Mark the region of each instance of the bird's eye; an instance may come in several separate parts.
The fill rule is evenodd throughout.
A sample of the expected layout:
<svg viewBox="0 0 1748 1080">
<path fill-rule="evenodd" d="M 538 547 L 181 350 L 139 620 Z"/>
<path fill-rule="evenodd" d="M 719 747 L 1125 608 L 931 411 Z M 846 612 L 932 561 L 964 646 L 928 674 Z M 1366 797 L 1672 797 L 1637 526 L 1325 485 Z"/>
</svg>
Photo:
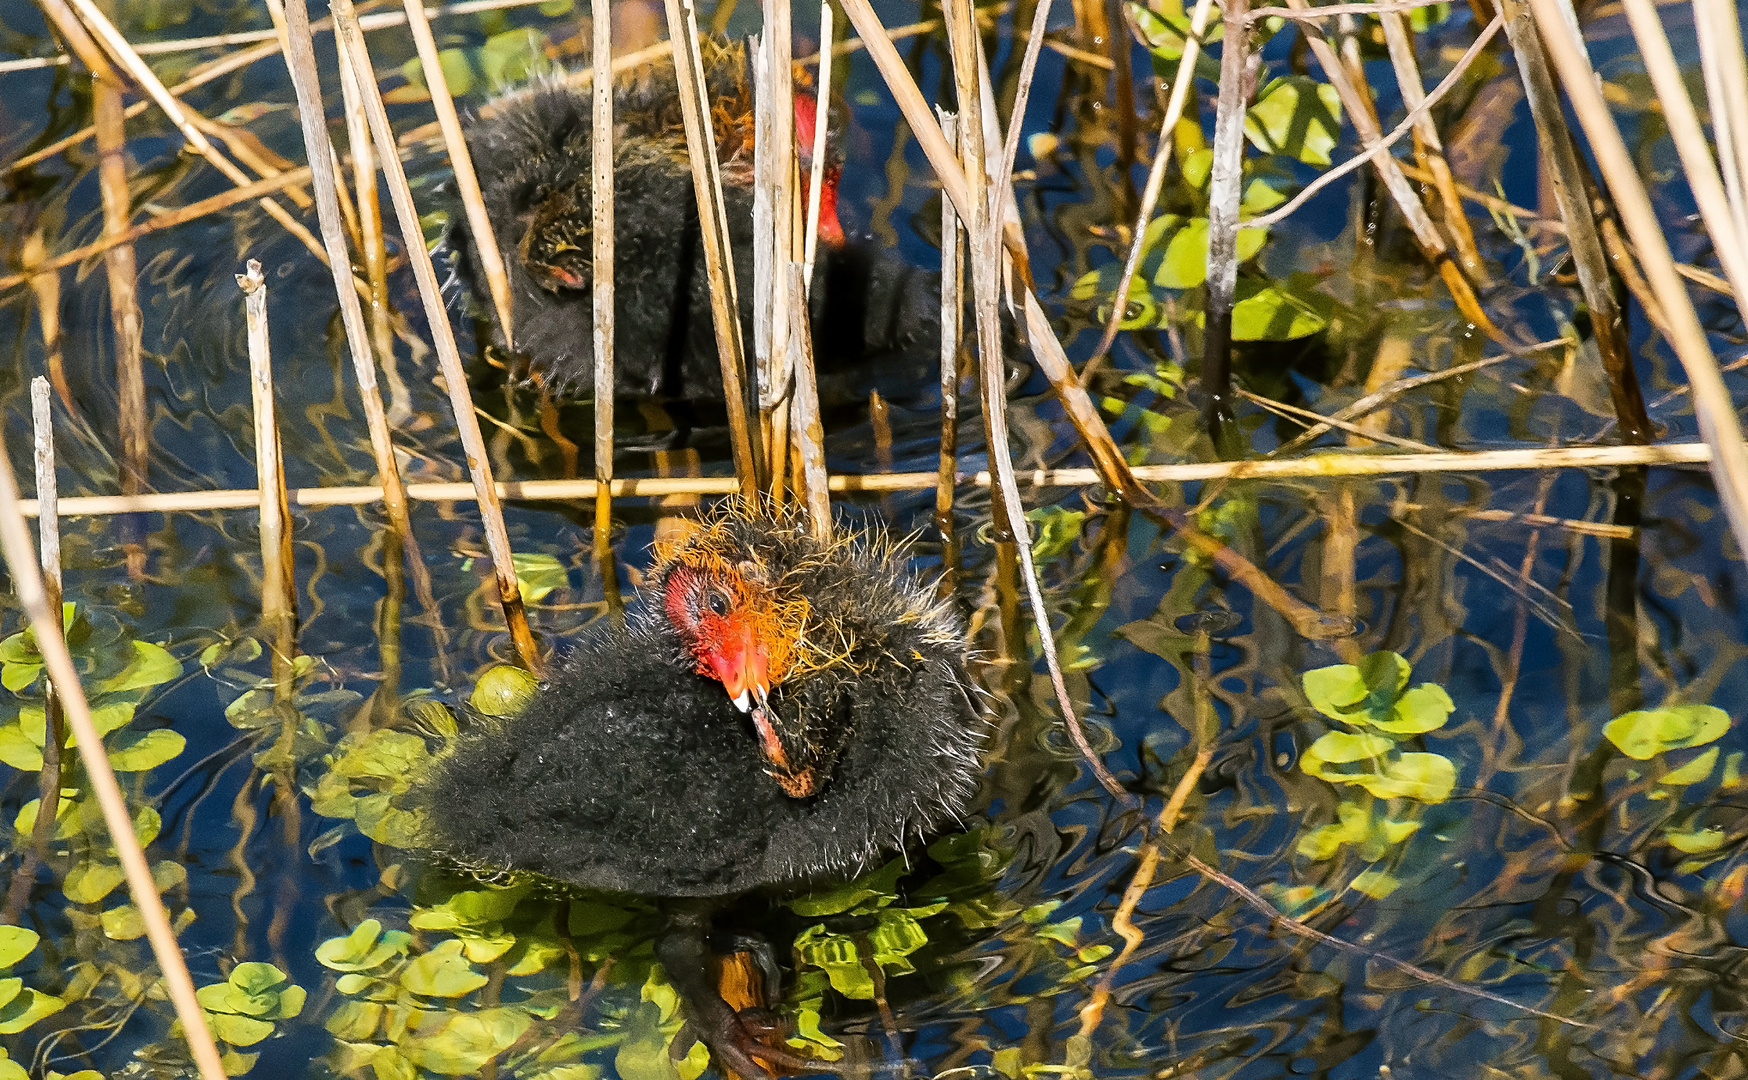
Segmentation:
<svg viewBox="0 0 1748 1080">
<path fill-rule="evenodd" d="M 729 610 L 729 601 L 721 593 L 713 591 L 707 595 L 706 605 L 711 613 L 719 617 L 725 617 Z"/>
</svg>

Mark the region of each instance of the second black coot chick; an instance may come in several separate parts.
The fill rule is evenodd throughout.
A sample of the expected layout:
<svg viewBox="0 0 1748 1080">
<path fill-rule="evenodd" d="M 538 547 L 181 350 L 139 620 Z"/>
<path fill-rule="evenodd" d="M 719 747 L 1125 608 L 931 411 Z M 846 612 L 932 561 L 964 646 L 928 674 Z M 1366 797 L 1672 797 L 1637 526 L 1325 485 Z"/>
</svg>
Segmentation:
<svg viewBox="0 0 1748 1080">
<path fill-rule="evenodd" d="M 499 98 L 466 131 L 468 146 L 510 282 L 515 348 L 539 383 L 561 398 L 592 394 L 592 110 L 588 94 L 546 79 Z M 619 395 L 697 400 L 721 398 L 722 385 L 690 169 L 672 65 L 666 60 L 615 88 L 615 383 Z M 836 370 L 874 363 L 913 365 L 922 380 L 939 360 L 939 276 L 918 270 L 864 243 L 845 243 L 835 210 L 839 163 L 831 161 L 822 184 L 820 242 L 810 297 L 815 359 L 825 389 Z M 745 338 L 752 333 L 753 249 L 752 203 L 753 105 L 744 48 L 706 38 L 702 44 Z M 457 274 L 481 316 L 491 317 L 479 259 L 458 206 L 447 237 Z M 816 107 L 812 95 L 796 89 L 796 126 L 805 186 Z M 503 348 L 505 335 L 494 324 L 493 341 Z"/>
<path fill-rule="evenodd" d="M 955 614 L 909 575 L 901 551 L 869 535 L 818 543 L 793 519 L 742 510 L 718 514 L 687 540 L 659 553 L 643 602 L 622 628 L 604 626 L 581 641 L 522 712 L 459 737 L 415 798 L 434 830 L 434 846 L 452 861 L 475 870 L 527 872 L 573 886 L 633 893 L 662 900 L 673 922 L 657 952 L 714 1052 L 748 1078 L 764 1071 L 755 1059 L 796 1068 L 794 1057 L 757 1043 L 707 978 L 710 912 L 722 901 L 755 890 L 790 892 L 855 875 L 884 855 L 958 817 L 974 794 L 984 728 L 966 671 L 967 638 Z"/>
</svg>

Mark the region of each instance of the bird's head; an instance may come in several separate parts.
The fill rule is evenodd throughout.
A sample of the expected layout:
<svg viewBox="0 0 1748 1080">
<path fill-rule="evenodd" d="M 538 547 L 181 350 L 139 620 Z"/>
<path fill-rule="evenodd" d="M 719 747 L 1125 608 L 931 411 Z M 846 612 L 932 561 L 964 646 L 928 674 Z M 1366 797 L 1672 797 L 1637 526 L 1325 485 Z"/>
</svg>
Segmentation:
<svg viewBox="0 0 1748 1080">
<path fill-rule="evenodd" d="M 819 647 L 826 630 L 808 592 L 815 553 L 804 531 L 780 522 L 720 516 L 678 543 L 658 546 L 652 583 L 660 595 L 661 610 L 699 674 L 721 682 L 730 700 L 748 717 L 768 774 L 793 798 L 815 795 L 825 783 L 847 736 L 832 707 L 841 678 L 855 678 L 851 641 L 838 639 L 830 650 Z"/>
<path fill-rule="evenodd" d="M 592 281 L 593 260 L 591 231 L 592 219 L 585 181 L 536 192 L 535 201 L 525 216 L 527 222 L 517 250 L 521 261 L 537 284 L 550 291 L 587 289 Z"/>
</svg>

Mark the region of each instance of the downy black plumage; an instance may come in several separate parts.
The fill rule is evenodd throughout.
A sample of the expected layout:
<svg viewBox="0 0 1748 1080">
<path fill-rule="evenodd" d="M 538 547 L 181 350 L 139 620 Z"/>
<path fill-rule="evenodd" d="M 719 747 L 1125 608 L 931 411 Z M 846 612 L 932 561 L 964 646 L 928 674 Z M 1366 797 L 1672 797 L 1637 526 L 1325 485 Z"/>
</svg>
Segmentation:
<svg viewBox="0 0 1748 1080">
<path fill-rule="evenodd" d="M 966 633 L 952 609 L 909 575 L 903 552 L 877 536 L 855 535 L 819 543 L 794 519 L 732 511 L 716 515 L 689 539 L 662 551 L 626 626 L 600 623 L 560 662 L 526 708 L 514 717 L 487 719 L 457 736 L 413 798 L 432 828 L 431 845 L 453 863 L 479 873 L 531 874 L 566 885 L 656 898 L 670 918 L 656 953 L 714 1054 L 748 1080 L 767 1075 L 766 1063 L 788 1071 L 818 1067 L 760 1039 L 722 999 L 709 974 L 711 919 L 717 907 L 748 891 L 791 892 L 854 875 L 962 814 L 974 794 L 984 727 L 966 670 Z"/>
</svg>

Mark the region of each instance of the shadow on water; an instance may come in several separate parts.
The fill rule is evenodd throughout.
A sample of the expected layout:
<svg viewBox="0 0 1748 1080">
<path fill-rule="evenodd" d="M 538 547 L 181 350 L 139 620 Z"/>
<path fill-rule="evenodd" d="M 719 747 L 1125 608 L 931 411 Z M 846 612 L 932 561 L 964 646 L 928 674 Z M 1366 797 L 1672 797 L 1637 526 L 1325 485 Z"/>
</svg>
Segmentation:
<svg viewBox="0 0 1748 1080">
<path fill-rule="evenodd" d="M 1728 722 L 1748 693 L 1738 557 L 1704 471 L 1658 467 L 1164 486 L 1162 496 L 1352 634 L 1311 641 L 1154 520 L 1077 489 L 1027 490 L 1045 595 L 1093 745 L 1141 806 L 1123 807 L 1093 783 L 1062 728 L 981 490 L 962 487 L 955 510 L 966 552 L 957 595 L 975 630 L 996 736 L 975 812 L 956 830 L 852 885 L 804 898 L 745 900 L 729 921 L 772 941 L 788 969 L 780 1005 L 806 1048 L 856 1069 L 980 1080 L 1073 1076 L 1735 1076 L 1743 1070 L 1744 736 Z M 397 800 L 482 671 L 510 657 L 471 504 L 416 504 L 423 573 L 402 580 L 379 507 L 293 508 L 301 650 L 291 693 L 275 697 L 259 633 L 258 538 L 252 512 L 204 511 L 144 517 L 145 574 L 130 580 L 115 519 L 65 520 L 66 594 L 83 612 L 74 647 L 112 711 L 131 799 L 199 986 L 238 1074 L 692 1079 L 704 1065 L 650 950 L 653 910 L 627 898 L 556 895 L 534 882 L 461 880 L 408 855 L 418 824 Z M 247 257 L 266 267 L 285 452 L 293 488 L 370 483 L 373 467 L 325 269 L 260 210 L 245 206 L 139 240 L 153 490 L 244 488 L 255 482 L 238 272 Z M 12 915 L 39 940 L 0 935 L 0 1045 L 33 1075 L 186 1076 L 188 1067 L 102 826 L 74 786 L 46 859 Z M 1370 181 L 1333 186 L 1269 238 L 1259 266 L 1321 296 L 1316 333 L 1240 345 L 1240 383 L 1261 396 L 1327 414 L 1403 374 L 1444 369 L 1484 355 Z M 1090 352 L 1103 311 L 1086 282 L 1114 274 L 1141 176 L 1114 163 L 1122 132 L 1102 68 L 1045 50 L 1020 163 L 1020 208 L 1038 280 L 1072 360 Z M 1380 432 L 1440 449 L 1532 448 L 1604 437 L 1613 413 L 1570 359 L 1517 359 L 1406 393 Z M 1196 418 L 1197 329 L 1165 311 L 1195 290 L 1150 293 L 1092 389 L 1134 463 L 1213 458 Z M 849 61 L 844 222 L 920 266 L 937 266 L 938 194 L 869 61 Z M 53 298 L 74 413 L 58 438 L 63 495 L 116 491 L 114 359 L 103 274 L 79 263 Z M 515 502 L 505 508 L 539 634 L 560 642 L 606 614 L 588 507 Z M 408 480 L 461 480 L 461 455 L 404 266 L 390 277 L 402 333 L 382 384 Z M 589 475 L 590 408 L 543 409 L 479 364 L 474 381 L 499 479 Z M 9 175 L 0 240 L 9 274 L 32 236 L 61 251 L 101 231 L 94 155 L 88 144 Z M 1533 138 L 1505 55 L 1448 106 L 1468 176 L 1533 206 Z M 855 384 L 827 419 L 833 470 L 933 469 L 938 400 L 909 385 L 878 415 Z M 30 643 L 8 638 L 0 721 L 9 878 L 27 848 L 44 723 Z M 1526 341 L 1560 337 L 1577 293 L 1511 221 L 1481 237 L 1495 281 L 1487 309 Z M 618 475 L 724 473 L 730 464 L 719 413 L 621 404 Z M 59 68 L 0 73 L 0 143 L 8 159 L 75 130 L 91 115 L 85 80 Z M 283 66 L 271 59 L 208 85 L 188 98 L 293 161 L 303 155 Z M 128 126 L 135 205 L 179 205 L 223 190 L 153 110 Z M 473 63 L 519 31 L 574 64 L 587 39 L 567 1 L 444 21 L 445 45 Z M 0 398 L 11 434 L 28 425 L 27 379 L 45 369 L 40 288 L 0 293 Z M 1018 467 L 1084 463 L 1042 376 L 1018 360 L 1010 373 Z M 261 28 L 250 4 L 123 4 L 120 21 L 136 40 Z M 1639 370 L 1669 438 L 1694 432 L 1678 367 L 1636 319 Z M 939 563 L 931 494 L 845 501 L 841 514 L 918 532 L 919 568 Z M 624 583 L 635 585 L 675 499 L 616 504 L 614 538 Z M 0 0 L 0 48 L 20 56 L 53 50 L 34 8 Z M 1131 916 L 1139 944 L 1118 968 L 1117 906 L 1154 841 L 1164 854 Z M 1000 100 L 1010 101 L 1024 10 L 998 20 L 988 40 Z M 1238 426 L 1254 453 L 1278 448 L 1304 429 L 1297 421 L 1246 407 Z M 924 90 L 947 93 L 945 39 L 924 34 L 903 46 Z M 1168 837 L 1153 825 L 1201 750 L 1207 761 Z M 1434 45 L 1459 53 L 1477 30 L 1461 12 L 1426 31 Z M 448 176 L 441 155 L 422 150 L 409 163 L 422 201 Z M 1621 75 L 1618 14 L 1595 23 L 1601 70 Z M 1157 120 L 1145 50 L 1134 48 L 1143 133 Z M 1291 920 L 1288 926 L 1183 859 L 1215 866 Z M 1741 346 L 1741 322 L 1721 305 L 1701 312 L 1722 342 Z M 413 58 L 405 36 L 385 33 L 376 61 L 385 73 Z M 984 465 L 974 423 L 961 436 L 961 469 Z M 174 79 L 199 58 L 170 53 L 155 62 Z M 1264 54 L 1284 70 L 1305 64 L 1282 43 Z M 1064 11 L 1055 30 L 1096 53 Z M 890 26 L 931 15 L 889 3 Z M 1427 982 L 1395 959 L 1470 988 Z"/>
</svg>

